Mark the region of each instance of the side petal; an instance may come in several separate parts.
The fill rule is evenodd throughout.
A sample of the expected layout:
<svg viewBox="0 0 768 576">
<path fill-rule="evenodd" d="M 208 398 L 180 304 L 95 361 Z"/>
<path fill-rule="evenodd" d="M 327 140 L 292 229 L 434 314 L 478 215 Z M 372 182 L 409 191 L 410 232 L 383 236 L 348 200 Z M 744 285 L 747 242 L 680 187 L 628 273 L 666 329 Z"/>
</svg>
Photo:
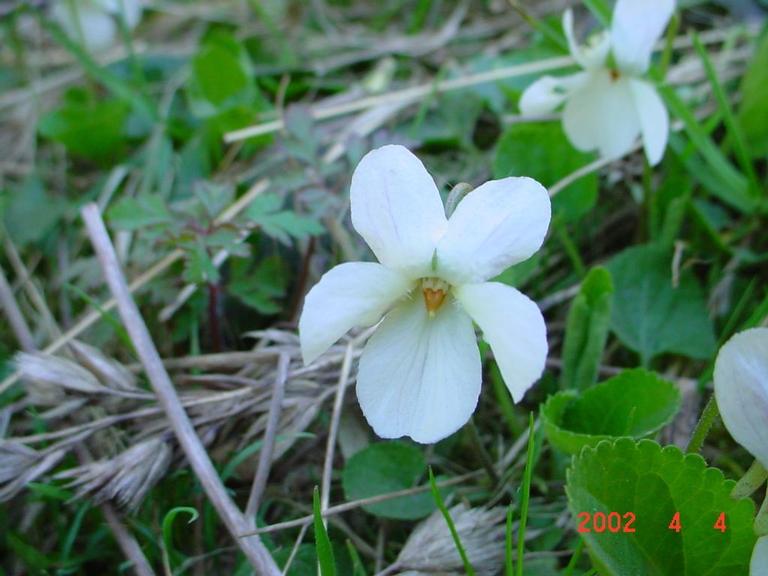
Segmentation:
<svg viewBox="0 0 768 576">
<path fill-rule="evenodd" d="M 455 291 L 457 299 L 483 332 L 484 339 L 489 343 L 504 380 L 515 402 L 521 401 L 525 393 L 541 376 L 544 370 L 548 349 L 545 321 L 536 303 L 514 288 L 500 283 L 470 284 L 462 286 Z"/>
<path fill-rule="evenodd" d="M 568 44 L 570 53 L 574 59 L 582 68 L 589 69 L 595 69 L 603 66 L 610 50 L 610 39 L 609 35 L 602 33 L 594 36 L 592 42 L 587 46 L 580 46 L 577 42 L 575 36 L 572 10 L 569 8 L 563 13 L 562 24 L 563 28 Z"/>
<path fill-rule="evenodd" d="M 662 100 L 653 85 L 642 80 L 631 79 L 630 84 L 640 124 L 644 149 L 649 162 L 653 167 L 660 162 L 664 154 L 669 134 L 669 118 L 667 110 Z"/>
<path fill-rule="evenodd" d="M 410 289 L 410 282 L 400 274 L 375 263 L 362 263 L 358 262 L 338 265 L 327 272 L 306 296 L 299 324 L 300 343 L 305 364 L 309 364 L 326 350 L 350 329 L 357 326 L 369 326 L 378 322 L 387 310 Z"/>
<path fill-rule="evenodd" d="M 731 436 L 765 466 L 768 466 L 768 328 L 755 328 L 736 334 L 720 349 L 715 363 L 714 382 L 716 400 L 723 421 Z"/>
<path fill-rule="evenodd" d="M 454 285 L 470 282 L 480 282 L 495 276 L 511 265 L 526 260 L 540 248 L 546 235 L 551 215 L 551 205 L 548 193 L 544 187 L 535 180 L 525 177 L 510 177 L 487 182 L 472 191 L 460 202 L 449 220 L 447 230 L 437 249 L 437 270 L 439 275 Z"/>
<path fill-rule="evenodd" d="M 643 74 L 649 67 L 654 44 L 661 36 L 675 8 L 675 0 L 618 0 L 614 10 L 611 32 L 611 43 L 614 56 L 619 67 L 623 72 L 631 74 Z"/>
<path fill-rule="evenodd" d="M 361 357 L 356 387 L 358 400 L 365 416 L 377 435 L 384 438 L 407 436 L 420 443 L 432 443 L 448 436 L 465 424 L 475 409 L 481 388 L 481 361 L 472 322 L 465 312 L 453 302 L 446 303 L 434 317 L 429 317 L 420 297 L 415 297 L 394 309 L 385 319 L 368 342 Z"/>
<path fill-rule="evenodd" d="M 768 576 L 768 536 L 761 536 L 757 541 L 754 547 L 750 565 L 750 576 Z"/>
<path fill-rule="evenodd" d="M 437 241 L 444 232 L 446 221 L 443 204 L 434 181 L 418 158 L 403 146 L 389 145 L 374 150 L 365 155 L 356 168 L 351 180 L 351 213 L 353 226 L 365 240 L 381 263 L 390 268 L 401 270 L 413 278 L 425 275 L 428 271 Z"/>
<path fill-rule="evenodd" d="M 601 156 L 608 158 L 618 158 L 630 151 L 640 133 L 640 123 L 629 81 L 625 77 L 614 80 L 608 70 L 601 70 L 591 74 L 589 82 L 574 92 L 567 102 L 563 114 L 563 127 L 569 139 L 576 148 L 583 151 L 598 150 Z"/>
<path fill-rule="evenodd" d="M 581 86 L 588 77 L 586 73 L 581 72 L 573 75 L 563 77 L 543 76 L 531 84 L 523 93 L 519 102 L 520 111 L 525 116 L 540 115 L 552 113 L 562 104 L 577 87 Z"/>
</svg>

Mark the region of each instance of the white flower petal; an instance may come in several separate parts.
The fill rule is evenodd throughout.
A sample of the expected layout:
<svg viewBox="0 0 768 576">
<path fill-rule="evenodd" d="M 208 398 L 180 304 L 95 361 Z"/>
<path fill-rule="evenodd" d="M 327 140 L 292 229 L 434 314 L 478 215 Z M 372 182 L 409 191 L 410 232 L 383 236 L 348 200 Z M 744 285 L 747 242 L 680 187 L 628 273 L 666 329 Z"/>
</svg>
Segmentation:
<svg viewBox="0 0 768 576">
<path fill-rule="evenodd" d="M 481 387 L 481 361 L 472 322 L 454 301 L 446 302 L 434 317 L 429 317 L 420 294 L 389 313 L 366 345 L 360 361 L 356 387 L 358 398 L 365 417 L 378 435 L 385 438 L 396 438 L 405 435 L 420 443 L 433 443 L 453 433 L 466 423 L 476 407 Z"/>
<path fill-rule="evenodd" d="M 358 262 L 338 265 L 327 272 L 306 296 L 299 324 L 300 343 L 305 364 L 309 364 L 326 350 L 350 329 L 357 326 L 369 326 L 375 324 L 396 301 L 405 295 L 411 286 L 410 282 L 400 274 L 375 263 L 362 263 Z"/>
<path fill-rule="evenodd" d="M 53 7 L 51 14 L 52 18 L 56 21 L 70 38 L 78 42 L 83 42 L 86 48 L 92 51 L 107 48 L 113 43 L 116 33 L 116 26 L 112 16 L 96 8 L 85 5 L 74 6 L 64 2 L 57 2 Z"/>
<path fill-rule="evenodd" d="M 523 93 L 519 102 L 519 107 L 522 114 L 526 116 L 549 114 L 556 110 L 570 95 L 573 91 L 584 83 L 590 75 L 581 72 L 572 75 L 563 77 L 543 76 L 531 84 Z"/>
<path fill-rule="evenodd" d="M 768 536 L 761 536 L 757 541 L 754 547 L 750 565 L 750 576 L 768 576 Z"/>
<path fill-rule="evenodd" d="M 401 270 L 413 278 L 425 275 L 428 271 L 437 241 L 444 232 L 446 221 L 443 205 L 435 183 L 419 159 L 402 146 L 390 145 L 374 150 L 365 155 L 356 168 L 351 181 L 351 214 L 354 227 L 366 241 L 382 264 L 391 268 Z"/>
<path fill-rule="evenodd" d="M 438 245 L 437 254 L 437 269 L 440 276 L 454 285 L 469 282 L 480 282 L 496 276 L 509 266 L 527 259 L 539 249 L 543 242 L 550 222 L 551 208 L 549 196 L 545 188 L 533 179 L 525 177 L 511 177 L 487 182 L 469 193 L 458 205 L 448 223 L 447 231 Z"/>
<path fill-rule="evenodd" d="M 611 32 L 611 42 L 614 56 L 619 67 L 623 72 L 631 74 L 642 74 L 648 69 L 654 44 L 661 36 L 674 10 L 675 4 L 674 0 L 618 0 L 614 10 Z"/>
<path fill-rule="evenodd" d="M 601 70 L 592 73 L 589 82 L 574 92 L 567 102 L 563 114 L 563 124 L 565 132 L 574 146 L 583 151 L 591 151 L 597 149 L 602 156 L 608 158 L 619 158 L 631 149 L 640 133 L 640 124 L 629 80 L 625 78 L 613 79 L 609 70 Z"/>
<path fill-rule="evenodd" d="M 714 376 L 715 396 L 723 422 L 733 438 L 759 460 L 763 465 L 768 467 L 768 328 L 755 328 L 736 334 L 719 351 L 715 365 Z"/>
<path fill-rule="evenodd" d="M 630 87 L 633 94 L 640 124 L 643 143 L 646 155 L 650 164 L 654 166 L 660 162 L 664 154 L 667 142 L 669 130 L 669 116 L 664 103 L 653 85 L 642 80 L 630 79 Z"/>
<path fill-rule="evenodd" d="M 456 297 L 467 312 L 483 331 L 483 337 L 491 347 L 503 378 L 515 402 L 521 401 L 525 393 L 542 375 L 545 365 L 548 348 L 545 321 L 536 303 L 512 287 L 500 283 L 492 282 L 488 283 L 464 285 L 455 290 Z"/>
<path fill-rule="evenodd" d="M 575 36 L 572 10 L 569 8 L 563 13 L 562 25 L 569 47 L 570 52 L 574 59 L 582 68 L 589 69 L 595 69 L 603 66 L 610 50 L 610 36 L 604 33 L 601 33 L 593 37 L 593 41 L 587 46 L 580 46 L 577 42 Z"/>
</svg>

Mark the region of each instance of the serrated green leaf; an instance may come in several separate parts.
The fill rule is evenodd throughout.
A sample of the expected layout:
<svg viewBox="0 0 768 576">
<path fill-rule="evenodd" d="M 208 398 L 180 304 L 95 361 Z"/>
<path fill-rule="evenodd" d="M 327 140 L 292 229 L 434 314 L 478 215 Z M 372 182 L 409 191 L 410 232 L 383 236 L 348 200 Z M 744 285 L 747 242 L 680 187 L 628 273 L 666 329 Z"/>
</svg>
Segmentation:
<svg viewBox="0 0 768 576">
<path fill-rule="evenodd" d="M 568 472 L 566 489 L 571 513 L 576 520 L 581 512 L 608 514 L 615 511 L 622 516 L 621 531 L 586 532 L 580 534 L 587 544 L 594 565 L 603 576 L 705 576 L 746 574 L 756 537 L 753 531 L 754 504 L 750 499 L 734 500 L 729 496 L 735 482 L 725 479 L 721 471 L 707 466 L 702 457 L 692 454 L 684 455 L 677 447 L 669 446 L 664 448 L 649 440 L 620 439 L 613 442 L 605 441 L 592 448 L 586 448 L 574 459 Z M 626 521 L 622 518 L 628 512 L 634 515 L 633 532 L 623 532 Z M 681 531 L 677 532 L 669 528 L 675 512 L 679 512 Z M 722 532 L 714 527 L 721 513 L 725 513 L 726 531 Z"/>
<path fill-rule="evenodd" d="M 715 341 L 712 323 L 709 318 L 703 293 L 696 279 L 688 271 L 681 271 L 678 285 L 674 287 L 671 270 L 671 254 L 665 249 L 652 245 L 641 245 L 627 249 L 611 260 L 607 266 L 613 277 L 615 293 L 611 325 L 613 330 L 623 343 L 640 354 L 643 364 L 647 365 L 654 356 L 664 352 L 676 353 L 695 358 L 709 358 L 714 351 Z"/>
<path fill-rule="evenodd" d="M 112 226 L 125 230 L 137 230 L 148 227 L 173 223 L 174 218 L 163 198 L 158 195 L 147 194 L 136 197 L 124 197 L 113 205 L 107 212 L 107 216 Z"/>
<path fill-rule="evenodd" d="M 581 286 L 579 293 L 573 302 L 568 314 L 563 351 L 562 383 L 564 388 L 575 389 L 584 389 L 596 382 L 598 371 L 606 341 L 610 323 L 613 294 L 613 282 L 610 274 L 605 268 L 597 267 L 590 271 Z"/>
<path fill-rule="evenodd" d="M 348 500 L 360 499 L 414 487 L 426 471 L 426 462 L 420 449 L 408 444 L 396 441 L 373 444 L 362 450 L 349 459 L 344 469 L 342 477 L 344 492 Z M 386 518 L 414 520 L 425 517 L 434 511 L 435 504 L 430 494 L 427 492 L 395 499 L 382 503 L 364 506 L 363 509 L 374 515 Z"/>
<path fill-rule="evenodd" d="M 227 288 L 230 293 L 238 298 L 244 303 L 265 315 L 277 314 L 282 308 L 277 300 L 285 296 L 288 282 L 288 271 L 283 260 L 279 256 L 275 255 L 262 260 L 254 271 L 249 271 L 245 264 L 236 264 L 232 266 L 233 277 Z"/>
<path fill-rule="evenodd" d="M 674 384 L 660 378 L 654 373 L 639 369 L 625 371 L 578 394 L 571 391 L 560 392 L 550 397 L 541 409 L 542 420 L 547 437 L 554 446 L 567 453 L 576 453 L 585 446 L 593 446 L 602 440 L 624 436 L 643 438 L 656 432 L 670 422 L 680 408 L 680 393 Z"/>
<path fill-rule="evenodd" d="M 502 178 L 510 176 L 528 176 L 550 186 L 569 174 L 589 163 L 594 156 L 576 150 L 567 139 L 559 122 L 516 124 L 507 129 L 500 139 L 494 160 L 493 169 L 494 178 Z M 561 190 L 552 200 L 554 214 L 559 214 L 565 221 L 573 221 L 589 212 L 596 202 L 598 189 L 597 173 L 592 173 Z"/>
<path fill-rule="evenodd" d="M 274 238 L 283 244 L 290 245 L 292 238 L 301 239 L 324 232 L 322 226 L 315 220 L 309 217 L 296 214 L 290 211 L 280 210 L 283 201 L 275 194 L 263 194 L 255 199 L 245 211 L 246 218 L 252 223 L 260 227 L 265 234 Z"/>
</svg>

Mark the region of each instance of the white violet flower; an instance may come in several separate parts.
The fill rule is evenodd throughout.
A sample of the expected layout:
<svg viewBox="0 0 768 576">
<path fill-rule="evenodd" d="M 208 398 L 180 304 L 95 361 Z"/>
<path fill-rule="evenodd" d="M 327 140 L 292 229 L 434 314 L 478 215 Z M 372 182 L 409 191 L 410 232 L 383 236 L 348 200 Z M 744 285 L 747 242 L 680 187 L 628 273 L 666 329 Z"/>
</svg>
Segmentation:
<svg viewBox="0 0 768 576">
<path fill-rule="evenodd" d="M 755 328 L 735 334 L 720 350 L 716 360 L 714 372 L 714 384 L 716 401 L 723 421 L 731 436 L 754 456 L 763 466 L 768 468 L 768 328 Z"/>
<path fill-rule="evenodd" d="M 481 388 L 481 360 L 472 321 L 480 327 L 493 352 L 505 382 L 516 403 L 542 374 L 548 349 L 544 319 L 536 304 L 514 288 L 498 282 L 487 282 L 511 265 L 526 260 L 540 248 L 546 234 L 552 212 L 546 189 L 531 178 L 513 177 L 487 182 L 470 192 L 447 219 L 437 186 L 419 159 L 402 146 L 389 145 L 369 152 L 358 164 L 351 181 L 351 213 L 352 223 L 381 263 L 359 262 L 341 264 L 328 271 L 307 295 L 298 327 L 304 363 L 311 363 L 353 327 L 371 326 L 383 319 L 363 349 L 357 376 L 356 394 L 365 416 L 379 437 L 394 438 L 406 435 L 421 443 L 433 443 L 449 435 L 465 424 L 475 409 Z"/>
<path fill-rule="evenodd" d="M 53 6 L 51 14 L 53 18 L 70 38 L 84 42 L 86 48 L 93 51 L 109 47 L 114 41 L 117 35 L 119 19 L 123 19 L 129 31 L 137 26 L 140 20 L 142 12 L 141 0 L 58 0 Z"/>
<path fill-rule="evenodd" d="M 631 151 L 638 136 L 641 136 L 646 155 L 651 165 L 656 165 L 662 158 L 668 140 L 669 122 L 667 110 L 653 84 L 641 78 L 648 70 L 654 45 L 661 35 L 674 10 L 674 0 L 617 0 L 610 31 L 603 32 L 584 48 L 576 43 L 573 27 L 573 15 L 570 9 L 563 14 L 563 26 L 572 56 L 584 70 L 565 77 L 544 76 L 527 88 L 521 97 L 520 108 L 523 115 L 537 115 L 553 113 L 564 102 L 563 125 L 566 135 L 576 148 L 583 151 L 598 150 L 602 157 L 617 158 Z"/>
</svg>

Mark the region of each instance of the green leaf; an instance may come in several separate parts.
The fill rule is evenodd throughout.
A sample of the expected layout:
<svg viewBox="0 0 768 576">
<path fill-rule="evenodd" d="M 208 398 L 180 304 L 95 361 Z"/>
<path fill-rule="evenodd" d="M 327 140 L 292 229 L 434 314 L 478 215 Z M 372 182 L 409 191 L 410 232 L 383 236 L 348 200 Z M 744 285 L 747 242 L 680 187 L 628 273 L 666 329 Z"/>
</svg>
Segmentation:
<svg viewBox="0 0 768 576">
<path fill-rule="evenodd" d="M 43 239 L 54 227 L 66 212 L 67 204 L 64 199 L 50 194 L 46 191 L 44 183 L 35 175 L 30 175 L 23 183 L 21 187 L 10 192 L 7 200 L 3 205 L 2 219 L 8 233 L 15 243 L 22 247 L 32 242 L 37 242 Z M 41 211 L 41 205 L 46 208 Z"/>
<path fill-rule="evenodd" d="M 559 122 L 516 124 L 507 129 L 500 139 L 493 165 L 494 178 L 502 178 L 510 176 L 529 176 L 549 187 L 569 174 L 589 163 L 594 157 L 576 150 L 567 139 Z M 596 202 L 598 190 L 598 180 L 596 172 L 578 180 L 562 190 L 553 199 L 553 211 L 567 221 L 573 221 L 589 212 Z"/>
<path fill-rule="evenodd" d="M 579 394 L 569 391 L 557 393 L 548 399 L 541 411 L 545 431 L 550 441 L 554 446 L 567 453 L 577 453 L 583 446 L 595 446 L 601 440 L 624 436 L 642 438 L 655 433 L 670 422 L 680 407 L 680 393 L 674 384 L 660 378 L 654 373 L 639 369 L 625 371 Z"/>
<path fill-rule="evenodd" d="M 231 35 L 218 31 L 207 38 L 200 50 L 194 57 L 191 64 L 192 73 L 188 85 L 188 92 L 193 112 L 200 117 L 214 116 L 221 111 L 240 104 L 251 105 L 257 101 L 257 90 L 253 80 L 247 54 L 242 45 Z"/>
<path fill-rule="evenodd" d="M 426 462 L 420 449 L 411 445 L 396 441 L 372 444 L 351 457 L 345 466 L 342 477 L 344 493 L 347 500 L 361 499 L 414 487 L 425 472 Z M 374 515 L 386 518 L 410 520 L 422 518 L 433 512 L 435 505 L 429 493 L 421 493 L 391 500 L 381 503 L 364 506 L 363 509 Z"/>
<path fill-rule="evenodd" d="M 608 514 L 616 511 L 622 520 L 619 534 L 608 530 L 596 532 L 589 521 L 590 532 L 580 533 L 587 545 L 594 565 L 603 576 L 625 576 L 631 574 L 661 576 L 709 576 L 745 573 L 756 538 L 752 528 L 755 504 L 749 499 L 735 500 L 729 496 L 735 482 L 725 479 L 720 469 L 707 468 L 706 462 L 698 455 L 685 455 L 676 447 L 670 446 L 663 448 L 649 439 L 638 442 L 628 439 L 620 439 L 613 442 L 603 441 L 595 448 L 586 448 L 574 459 L 568 472 L 566 489 L 570 510 L 577 522 L 581 521 L 578 515 L 583 512 Z M 681 528 L 680 533 L 669 528 L 675 513 L 679 513 Z M 725 515 L 726 531 L 722 532 L 714 527 L 721 513 Z M 630 526 L 635 532 L 624 532 L 629 512 L 636 518 Z"/>
<path fill-rule="evenodd" d="M 715 341 L 712 324 L 709 318 L 703 293 L 696 279 L 688 271 L 680 270 L 678 286 L 674 286 L 671 271 L 671 257 L 666 250 L 653 245 L 641 245 L 627 249 L 611 260 L 607 266 L 613 277 L 615 293 L 611 326 L 613 330 L 623 343 L 640 354 L 643 364 L 647 365 L 653 357 L 663 352 L 676 353 L 699 359 L 709 358 L 714 353 Z"/>
<path fill-rule="evenodd" d="M 67 92 L 61 105 L 43 116 L 39 121 L 38 130 L 41 136 L 60 143 L 72 154 L 100 162 L 107 162 L 116 158 L 124 145 L 125 139 L 124 129 L 129 110 L 128 105 L 120 100 L 114 99 L 98 100 L 90 93 L 82 89 L 73 89 Z"/>
<path fill-rule="evenodd" d="M 741 83 L 741 103 L 738 113 L 737 120 L 750 147 L 752 153 L 756 156 L 763 156 L 768 155 L 768 101 L 765 97 L 765 87 L 768 83 L 768 34 L 764 34 L 754 54 Z"/>
<path fill-rule="evenodd" d="M 336 569 L 333 551 L 329 537 L 322 518 L 321 512 L 319 491 L 316 485 L 313 494 L 313 503 L 314 525 L 316 552 L 320 569 L 321 576 L 335 576 Z"/>
<path fill-rule="evenodd" d="M 249 272 L 246 261 L 232 263 L 232 279 L 228 286 L 228 291 L 250 307 L 265 315 L 273 315 L 279 313 L 281 309 L 279 300 L 285 296 L 288 283 L 288 270 L 281 256 L 275 255 L 262 260 L 253 272 Z"/>
<path fill-rule="evenodd" d="M 590 271 L 581 286 L 579 293 L 572 303 L 568 314 L 563 351 L 563 360 L 562 379 L 563 387 L 573 389 L 585 389 L 596 382 L 599 368 L 610 324 L 613 294 L 613 284 L 610 273 L 604 268 L 596 267 Z"/>
<path fill-rule="evenodd" d="M 265 234 L 274 238 L 285 245 L 290 245 L 291 238 L 300 239 L 313 235 L 321 234 L 324 230 L 317 221 L 309 217 L 298 215 L 293 212 L 280 210 L 283 201 L 274 194 L 263 194 L 255 199 L 248 207 L 245 212 L 245 216 L 254 224 L 260 227 Z"/>
<path fill-rule="evenodd" d="M 591 12 L 604 28 L 609 28 L 611 21 L 611 9 L 605 0 L 584 0 L 584 3 Z"/>
<path fill-rule="evenodd" d="M 124 197 L 114 204 L 107 212 L 107 216 L 112 226 L 125 230 L 139 230 L 147 227 L 171 224 L 175 219 L 161 196 L 147 194 L 136 197 Z"/>
</svg>

